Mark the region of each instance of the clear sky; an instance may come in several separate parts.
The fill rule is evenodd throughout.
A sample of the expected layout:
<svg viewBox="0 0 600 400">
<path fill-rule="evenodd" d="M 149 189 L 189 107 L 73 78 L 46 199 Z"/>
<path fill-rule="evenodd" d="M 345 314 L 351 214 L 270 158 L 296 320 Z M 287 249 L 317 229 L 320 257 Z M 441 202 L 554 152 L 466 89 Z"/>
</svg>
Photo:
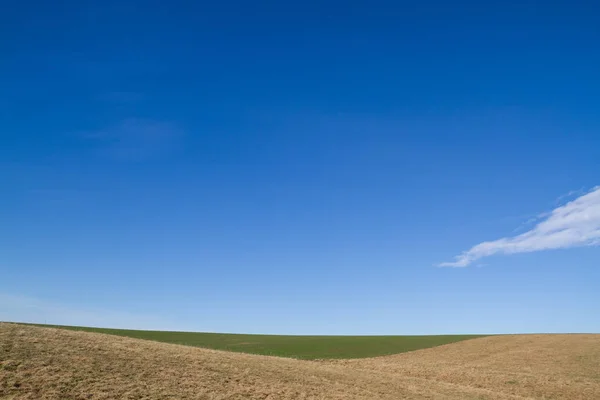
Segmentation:
<svg viewBox="0 0 600 400">
<path fill-rule="evenodd" d="M 600 332 L 600 64 L 600 4 L 590 1 L 461 1 L 327 2 L 62 1 L 4 1 L 0 15 L 0 320 L 122 327 L 258 333 L 337 334 L 401 334 L 515 332 Z"/>
</svg>

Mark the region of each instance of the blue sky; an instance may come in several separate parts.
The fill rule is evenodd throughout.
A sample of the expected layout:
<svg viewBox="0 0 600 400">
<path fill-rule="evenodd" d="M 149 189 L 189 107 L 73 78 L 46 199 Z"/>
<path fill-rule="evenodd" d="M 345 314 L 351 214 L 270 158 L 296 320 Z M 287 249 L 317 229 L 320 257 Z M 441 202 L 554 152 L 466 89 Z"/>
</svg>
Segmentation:
<svg viewBox="0 0 600 400">
<path fill-rule="evenodd" d="M 120 327 L 256 333 L 313 334 L 394 334 L 544 332 L 600 332 L 600 188 L 600 67 L 598 5 L 584 1 L 528 2 L 328 2 L 308 3 L 72 1 L 61 2 L 9 1 L 3 5 L 0 25 L 0 320 Z"/>
</svg>

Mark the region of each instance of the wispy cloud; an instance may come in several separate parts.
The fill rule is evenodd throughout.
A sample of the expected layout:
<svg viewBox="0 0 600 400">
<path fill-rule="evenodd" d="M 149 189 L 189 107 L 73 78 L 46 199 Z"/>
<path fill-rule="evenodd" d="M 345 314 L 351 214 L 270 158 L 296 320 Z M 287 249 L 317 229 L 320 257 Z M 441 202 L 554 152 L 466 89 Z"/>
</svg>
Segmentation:
<svg viewBox="0 0 600 400">
<path fill-rule="evenodd" d="M 577 190 L 572 190 L 560 196 L 556 199 L 554 204 L 557 205 L 564 202 L 565 200 L 575 196 L 576 195 L 580 195 L 586 192 L 585 191 L 585 190 L 586 189 L 582 188 Z"/>
<path fill-rule="evenodd" d="M 563 249 L 575 247 L 600 245 L 600 185 L 587 193 L 561 206 L 546 214 L 542 214 L 541 220 L 530 230 L 520 235 L 480 243 L 456 257 L 454 261 L 442 263 L 438 266 L 449 267 L 465 267 L 479 259 L 497 254 L 511 254 L 533 252 L 554 249 Z"/>
<path fill-rule="evenodd" d="M 99 145 L 102 152 L 117 158 L 127 160 L 142 160 L 173 151 L 179 145 L 184 132 L 175 125 L 171 123 L 145 119 L 135 118 L 128 118 L 115 125 L 97 131 L 87 132 L 83 135 L 86 139 L 95 141 Z"/>
<path fill-rule="evenodd" d="M 66 305 L 24 296 L 19 296 L 0 293 L 0 321 L 15 322 L 40 323 L 46 324 L 121 328 L 138 329 L 170 329 L 179 328 L 161 318 L 155 316 L 141 315 L 118 311 L 98 309 L 86 309 L 79 306 Z"/>
</svg>

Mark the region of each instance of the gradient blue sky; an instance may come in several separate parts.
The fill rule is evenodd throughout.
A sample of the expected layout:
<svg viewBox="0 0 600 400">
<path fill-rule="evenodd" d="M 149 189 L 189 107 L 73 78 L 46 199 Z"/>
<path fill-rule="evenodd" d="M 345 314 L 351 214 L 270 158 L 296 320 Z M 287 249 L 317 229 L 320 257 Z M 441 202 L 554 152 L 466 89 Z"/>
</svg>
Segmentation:
<svg viewBox="0 0 600 400">
<path fill-rule="evenodd" d="M 445 1 L 345 2 L 38 1 L 2 1 L 0 29 L 0 320 L 122 327 L 258 333 L 337 334 L 401 334 L 513 332 L 600 332 L 600 172 L 600 5 L 590 1 L 449 2 Z"/>
</svg>

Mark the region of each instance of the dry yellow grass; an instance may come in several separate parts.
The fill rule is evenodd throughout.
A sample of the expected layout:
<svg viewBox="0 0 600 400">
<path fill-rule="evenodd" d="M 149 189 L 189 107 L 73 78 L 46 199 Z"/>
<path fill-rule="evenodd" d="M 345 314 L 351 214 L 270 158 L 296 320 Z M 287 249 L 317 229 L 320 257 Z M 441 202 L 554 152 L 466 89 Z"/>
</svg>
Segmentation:
<svg viewBox="0 0 600 400">
<path fill-rule="evenodd" d="M 528 398 L 551 399 L 600 399 L 600 335 L 524 335 L 488 337 L 392 356 L 367 359 L 315 362 L 217 351 L 92 333 L 0 323 L 0 399 L 302 399 L 523 399 Z"/>
<path fill-rule="evenodd" d="M 419 379 L 492 391 L 488 397 L 493 398 L 501 395 L 512 395 L 516 398 L 557 399 L 589 399 L 600 400 L 600 335 L 580 334 L 569 335 L 510 335 L 487 337 L 391 356 L 357 360 L 343 360 L 336 363 L 354 369 Z"/>
</svg>

